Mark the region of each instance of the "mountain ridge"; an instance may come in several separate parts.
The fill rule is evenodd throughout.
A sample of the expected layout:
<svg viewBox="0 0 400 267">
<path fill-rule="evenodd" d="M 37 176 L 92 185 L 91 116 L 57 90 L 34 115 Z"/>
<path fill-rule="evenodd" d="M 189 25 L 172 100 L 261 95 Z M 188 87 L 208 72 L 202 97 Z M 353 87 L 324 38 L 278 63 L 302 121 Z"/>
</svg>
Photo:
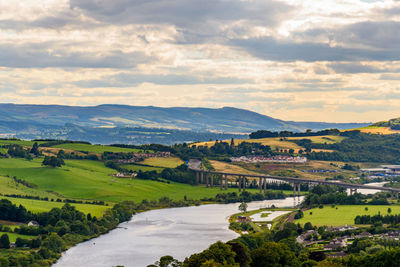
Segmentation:
<svg viewBox="0 0 400 267">
<path fill-rule="evenodd" d="M 35 122 L 48 125 L 55 125 L 60 126 L 66 123 L 73 123 L 81 126 L 96 127 L 138 127 L 165 128 L 185 130 L 248 133 L 259 129 L 300 131 L 310 128 L 317 130 L 328 127 L 349 128 L 370 125 L 367 123 L 337 123 L 297 121 L 286 121 L 278 119 L 249 110 L 230 107 L 215 108 L 193 107 L 174 107 L 136 106 L 112 104 L 105 104 L 94 106 L 39 105 L 29 104 L 8 104 L 0 104 L 0 113 L 2 121 L 18 122 Z M 46 123 L 42 122 L 46 119 Z"/>
<path fill-rule="evenodd" d="M 319 130 L 330 128 L 346 129 L 363 127 L 370 124 L 356 123 L 295 122 L 277 119 L 248 110 L 231 107 L 215 108 L 193 107 L 173 107 L 137 106 L 106 104 L 95 106 L 38 105 L 26 104 L 0 104 L 0 137 L 14 137 L 26 139 L 45 138 L 79 140 L 105 144 L 114 142 L 135 144 L 155 142 L 166 144 L 194 141 L 206 141 L 210 139 L 238 137 L 245 138 L 248 133 L 259 130 L 281 131 L 286 130 L 298 132 L 306 129 Z"/>
</svg>

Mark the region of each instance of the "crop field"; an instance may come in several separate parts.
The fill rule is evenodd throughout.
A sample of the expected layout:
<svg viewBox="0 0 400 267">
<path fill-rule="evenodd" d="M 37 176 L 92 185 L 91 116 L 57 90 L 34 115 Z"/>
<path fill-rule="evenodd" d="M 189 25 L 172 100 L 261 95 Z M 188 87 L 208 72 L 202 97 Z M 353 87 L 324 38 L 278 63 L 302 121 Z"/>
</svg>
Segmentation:
<svg viewBox="0 0 400 267">
<path fill-rule="evenodd" d="M 5 197 L 0 196 L 3 200 L 4 198 L 9 200 L 13 203 L 17 205 L 23 205 L 26 209 L 35 213 L 51 211 L 50 210 L 55 207 L 60 208 L 65 205 L 65 203 L 53 201 L 47 201 L 28 199 L 17 198 Z M 86 214 L 90 213 L 93 216 L 101 217 L 107 209 L 111 209 L 112 205 L 107 206 L 103 205 L 81 204 L 79 203 L 70 203 L 70 205 L 76 207 L 76 209 Z"/>
<path fill-rule="evenodd" d="M 101 154 L 105 152 L 122 152 L 126 153 L 133 152 L 131 153 L 143 152 L 142 150 L 127 148 L 123 148 L 111 146 L 97 145 L 93 145 L 78 143 L 64 143 L 66 144 L 61 144 L 53 146 L 55 148 L 59 148 L 72 150 L 77 151 L 83 151 Z"/>
<path fill-rule="evenodd" d="M 161 173 L 164 168 L 160 167 L 147 166 L 132 164 L 128 164 L 130 165 L 122 165 L 121 167 L 125 169 L 130 170 L 137 172 L 140 170 L 144 172 L 147 171 L 158 171 L 156 172 Z"/>
<path fill-rule="evenodd" d="M 330 144 L 337 143 L 343 141 L 346 137 L 341 136 L 327 135 L 325 136 L 318 136 L 300 137 L 288 137 L 287 140 L 294 140 L 309 139 L 314 143 L 325 143 Z"/>
<path fill-rule="evenodd" d="M 200 199 L 204 197 L 212 197 L 221 192 L 219 188 L 206 188 L 202 186 L 194 186 L 171 182 L 170 184 L 154 181 L 135 179 L 117 178 L 109 175 L 117 171 L 105 167 L 103 163 L 98 161 L 80 160 L 66 160 L 66 165 L 61 168 L 53 168 L 41 166 L 41 159 L 35 159 L 32 161 L 22 159 L 10 158 L 8 159 L 0 159 L 0 175 L 16 176 L 38 186 L 37 189 L 44 191 L 48 190 L 56 192 L 66 198 L 88 200 L 101 200 L 111 202 L 116 202 L 127 200 L 140 201 L 144 199 L 150 200 L 154 200 L 164 196 L 177 200 L 183 199 L 185 195 L 191 199 Z M 232 188 L 226 192 L 237 192 L 237 189 Z"/>
<path fill-rule="evenodd" d="M 369 127 L 365 127 L 356 129 L 354 130 L 359 130 L 364 133 L 382 134 L 385 135 L 392 134 L 396 134 L 400 133 L 400 130 L 393 130 L 389 128 L 391 127 L 385 127 L 371 126 L 367 126 Z"/>
<path fill-rule="evenodd" d="M 213 166 L 216 171 L 221 172 L 237 173 L 244 174 L 261 174 L 254 171 L 251 171 L 241 167 L 240 166 L 228 163 L 214 160 L 210 160 L 211 165 Z"/>
<path fill-rule="evenodd" d="M 37 238 L 35 237 L 37 236 L 31 236 L 18 234 L 14 233 L 4 232 L 0 232 L 0 236 L 4 234 L 7 234 L 9 238 L 10 242 L 15 242 L 18 237 L 21 238 L 30 240 L 29 239 Z"/>
<path fill-rule="evenodd" d="M 180 165 L 184 163 L 181 159 L 174 157 L 152 157 L 154 158 L 149 158 L 145 159 L 142 163 L 146 165 L 157 167 L 171 168 L 175 168 Z"/>
<path fill-rule="evenodd" d="M 238 145 L 243 142 L 254 143 L 261 143 L 262 145 L 266 145 L 270 146 L 273 150 L 277 148 L 280 149 L 293 149 L 297 152 L 300 149 L 305 149 L 290 140 L 310 139 L 313 143 L 325 143 L 330 144 L 340 142 L 346 137 L 327 135 L 325 136 L 317 136 L 295 137 L 289 137 L 285 138 L 275 137 L 270 138 L 250 139 L 238 139 L 234 140 L 235 145 Z M 199 146 L 207 146 L 209 147 L 215 144 L 215 141 L 209 141 L 207 142 L 202 142 L 194 143 L 194 145 Z M 230 143 L 232 140 L 224 140 L 224 142 Z"/>
<path fill-rule="evenodd" d="M 322 226 L 324 225 L 331 226 L 354 225 L 354 220 L 357 215 L 377 215 L 379 211 L 382 216 L 388 214 L 387 209 L 391 208 L 393 214 L 400 214 L 400 205 L 339 205 L 332 207 L 328 205 L 321 209 L 319 208 L 315 208 L 308 210 L 304 211 L 304 217 L 300 219 L 295 221 L 295 223 L 305 224 L 307 222 L 311 222 L 313 225 Z M 367 206 L 368 210 L 364 210 Z M 312 215 L 309 213 L 312 212 Z"/>
</svg>

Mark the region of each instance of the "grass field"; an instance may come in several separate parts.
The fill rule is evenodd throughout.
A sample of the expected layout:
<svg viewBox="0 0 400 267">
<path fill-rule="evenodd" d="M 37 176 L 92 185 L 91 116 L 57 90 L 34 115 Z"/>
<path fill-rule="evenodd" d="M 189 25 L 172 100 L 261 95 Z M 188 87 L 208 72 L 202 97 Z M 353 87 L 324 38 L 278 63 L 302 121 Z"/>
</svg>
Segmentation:
<svg viewBox="0 0 400 267">
<path fill-rule="evenodd" d="M 30 240 L 29 239 L 37 238 L 35 237 L 37 236 L 31 236 L 18 234 L 14 233 L 4 232 L 0 232 L 0 236 L 4 234 L 7 234 L 9 238 L 10 242 L 15 242 L 18 237 L 21 238 Z"/>
<path fill-rule="evenodd" d="M 123 148 L 111 146 L 96 145 L 92 145 L 79 143 L 64 143 L 66 144 L 62 144 L 53 146 L 55 148 L 59 148 L 72 150 L 77 151 L 83 151 L 101 154 L 107 151 L 108 152 L 122 152 L 127 153 L 131 152 L 134 153 L 138 152 L 142 152 L 142 150 L 127 148 Z"/>
<path fill-rule="evenodd" d="M 17 198 L 13 198 L 0 196 L 3 200 L 4 198 L 9 200 L 13 203 L 17 205 L 23 205 L 26 209 L 35 213 L 42 212 L 50 211 L 52 208 L 56 207 L 60 208 L 66 204 L 61 202 L 56 202 L 37 200 Z M 101 217 L 104 213 L 105 210 L 110 209 L 113 205 L 108 206 L 98 205 L 86 204 L 72 203 L 69 204 L 73 206 L 78 210 L 86 214 L 91 213 L 92 217 L 93 216 Z"/>
<path fill-rule="evenodd" d="M 36 141 L 19 140 L 0 140 L 0 145 L 9 144 L 17 144 L 23 146 L 32 146 L 35 142 Z M 45 142 L 44 141 L 39 141 L 36 143 L 40 144 Z"/>
<path fill-rule="evenodd" d="M 15 182 L 12 178 L 8 177 L 0 176 L 0 194 L 8 194 L 25 195 L 43 197 L 54 198 L 58 198 L 60 197 L 51 192 L 47 192 L 38 188 L 30 188 L 20 183 Z"/>
<path fill-rule="evenodd" d="M 174 157 L 165 157 L 167 158 L 161 157 L 152 157 L 154 158 L 149 158 L 145 159 L 142 163 L 146 165 L 158 167 L 171 168 L 175 168 L 180 165 L 184 163 L 181 159 Z"/>
<path fill-rule="evenodd" d="M 131 164 L 127 165 L 122 165 L 121 167 L 125 169 L 130 170 L 137 172 L 140 170 L 144 172 L 147 171 L 158 171 L 156 172 L 161 173 L 164 168 L 160 167 L 146 166 L 140 165 Z"/>
<path fill-rule="evenodd" d="M 305 224 L 307 222 L 311 222 L 313 225 L 322 226 L 322 225 L 331 226 L 354 225 L 354 220 L 357 215 L 375 215 L 379 212 L 383 215 L 387 214 L 387 211 L 390 206 L 392 214 L 400 214 L 400 205 L 391 205 L 393 206 L 383 205 L 345 205 L 337 206 L 333 207 L 329 206 L 325 206 L 322 209 L 316 208 L 304 211 L 304 217 L 300 219 L 295 221 L 295 223 Z M 365 207 L 368 207 L 368 211 L 365 210 Z M 309 213 L 312 212 L 312 215 Z"/>
<path fill-rule="evenodd" d="M 80 160 L 66 160 L 66 165 L 61 168 L 51 168 L 41 166 L 41 159 L 36 159 L 32 161 L 28 161 L 23 159 L 10 158 L 8 159 L 0 159 L 0 175 L 16 176 L 29 182 L 36 184 L 41 191 L 49 190 L 56 192 L 67 198 L 78 199 L 89 199 L 116 202 L 126 200 L 140 201 L 144 199 L 150 200 L 154 200 L 164 196 L 177 200 L 182 199 L 185 195 L 189 198 L 194 199 L 199 199 L 205 197 L 212 197 L 221 192 L 218 187 L 212 189 L 199 186 L 194 186 L 171 182 L 170 184 L 153 181 L 136 179 L 121 179 L 110 176 L 110 173 L 114 173 L 117 171 L 105 167 L 103 163 L 98 161 Z M 237 189 L 229 189 L 228 192 L 237 192 Z"/>
</svg>

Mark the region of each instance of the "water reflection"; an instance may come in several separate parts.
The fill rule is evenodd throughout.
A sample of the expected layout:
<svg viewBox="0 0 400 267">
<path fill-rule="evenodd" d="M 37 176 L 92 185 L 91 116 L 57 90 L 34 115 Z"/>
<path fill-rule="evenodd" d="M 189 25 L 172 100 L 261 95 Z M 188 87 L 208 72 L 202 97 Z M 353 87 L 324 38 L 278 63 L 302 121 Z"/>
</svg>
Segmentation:
<svg viewBox="0 0 400 267">
<path fill-rule="evenodd" d="M 180 260 L 192 254 L 203 250 L 216 241 L 227 241 L 239 236 L 234 232 L 228 229 L 228 217 L 238 211 L 239 202 L 234 204 L 215 204 L 192 207 L 177 208 L 149 211 L 133 216 L 131 221 L 121 224 L 119 228 L 97 238 L 80 244 L 68 250 L 54 266 L 58 267 L 81 266 L 114 266 L 118 265 L 143 267 L 154 262 L 164 255 L 171 255 Z M 248 203 L 248 209 L 251 210 L 268 207 L 290 207 L 298 205 L 304 197 L 297 197 L 278 200 L 259 201 Z"/>
</svg>

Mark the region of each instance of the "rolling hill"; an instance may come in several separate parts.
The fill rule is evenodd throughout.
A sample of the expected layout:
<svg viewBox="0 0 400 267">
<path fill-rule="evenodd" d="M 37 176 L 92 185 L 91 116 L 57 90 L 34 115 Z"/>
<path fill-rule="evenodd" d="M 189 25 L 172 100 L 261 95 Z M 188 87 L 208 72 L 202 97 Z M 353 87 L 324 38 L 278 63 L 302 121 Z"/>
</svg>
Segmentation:
<svg viewBox="0 0 400 267">
<path fill-rule="evenodd" d="M 179 107 L 165 108 L 150 106 L 106 105 L 92 106 L 33 105 L 0 104 L 0 134 L 4 136 L 12 136 L 29 139 L 36 138 L 53 138 L 83 140 L 98 143 L 111 143 L 115 142 L 128 143 L 142 143 L 157 142 L 167 144 L 179 142 L 227 138 L 232 137 L 244 137 L 237 134 L 246 134 L 256 130 L 265 129 L 276 131 L 286 130 L 295 131 L 303 131 L 307 129 L 319 130 L 329 128 L 345 129 L 363 127 L 369 124 L 355 123 L 297 122 L 280 120 L 251 111 L 229 107 L 218 108 L 220 109 Z"/>
</svg>

